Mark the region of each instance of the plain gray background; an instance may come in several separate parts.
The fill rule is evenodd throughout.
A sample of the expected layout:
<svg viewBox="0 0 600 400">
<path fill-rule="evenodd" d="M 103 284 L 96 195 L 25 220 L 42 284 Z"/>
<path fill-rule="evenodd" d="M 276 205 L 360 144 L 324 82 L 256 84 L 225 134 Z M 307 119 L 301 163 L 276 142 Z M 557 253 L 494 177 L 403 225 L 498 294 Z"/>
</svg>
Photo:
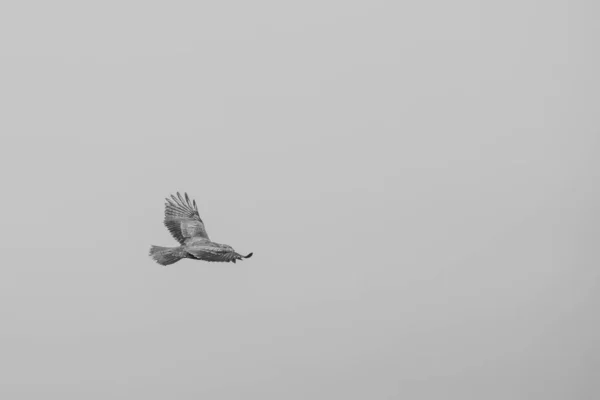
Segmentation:
<svg viewBox="0 0 600 400">
<path fill-rule="evenodd" d="M 3 2 L 0 8 L 0 169 L 2 189 L 0 300 L 0 397 L 7 399 L 597 399 L 600 395 L 599 251 L 600 37 L 598 3 L 590 1 L 320 1 L 134 2 Z M 197 201 L 211 238 L 256 256 L 237 265 L 184 261 L 162 268 L 147 256 L 149 245 L 175 245 L 162 223 L 164 196 L 185 190 Z"/>
</svg>

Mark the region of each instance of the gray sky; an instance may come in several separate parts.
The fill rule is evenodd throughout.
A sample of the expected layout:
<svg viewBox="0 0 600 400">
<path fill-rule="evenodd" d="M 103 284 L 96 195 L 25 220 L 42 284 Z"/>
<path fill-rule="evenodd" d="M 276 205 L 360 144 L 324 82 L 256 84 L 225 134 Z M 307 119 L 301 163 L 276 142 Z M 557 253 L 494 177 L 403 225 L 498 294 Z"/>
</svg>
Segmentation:
<svg viewBox="0 0 600 400">
<path fill-rule="evenodd" d="M 600 397 L 599 240 L 600 49 L 599 6 L 592 1 L 408 2 L 318 0 L 297 2 L 253 1 L 211 2 L 4 2 L 0 8 L 0 176 L 3 188 L 0 287 L 0 397 L 8 399 L 274 399 L 596 399 Z M 186 190 L 197 202 L 211 238 L 255 257 L 235 265 L 184 261 L 161 268 L 147 256 L 149 245 L 176 245 L 162 224 L 164 196 Z"/>
</svg>

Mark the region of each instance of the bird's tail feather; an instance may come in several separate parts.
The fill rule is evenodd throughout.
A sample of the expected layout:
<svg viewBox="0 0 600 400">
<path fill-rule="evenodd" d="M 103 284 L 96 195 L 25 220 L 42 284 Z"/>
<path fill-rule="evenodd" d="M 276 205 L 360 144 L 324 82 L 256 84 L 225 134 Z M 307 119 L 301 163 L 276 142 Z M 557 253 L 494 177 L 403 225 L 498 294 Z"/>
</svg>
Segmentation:
<svg viewBox="0 0 600 400">
<path fill-rule="evenodd" d="M 158 263 L 164 266 L 172 264 L 184 258 L 182 253 L 179 247 L 166 247 L 156 246 L 152 245 L 150 249 L 149 255 Z"/>
</svg>

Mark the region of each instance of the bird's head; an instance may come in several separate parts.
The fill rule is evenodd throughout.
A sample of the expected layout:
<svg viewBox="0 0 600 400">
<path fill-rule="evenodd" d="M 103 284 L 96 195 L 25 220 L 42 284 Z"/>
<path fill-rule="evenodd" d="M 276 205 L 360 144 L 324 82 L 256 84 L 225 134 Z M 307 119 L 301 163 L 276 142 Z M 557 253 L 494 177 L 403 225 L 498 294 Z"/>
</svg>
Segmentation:
<svg viewBox="0 0 600 400">
<path fill-rule="evenodd" d="M 254 254 L 252 253 L 247 254 L 249 255 L 244 256 L 235 252 L 235 250 L 231 246 L 224 244 L 219 244 L 221 251 L 228 254 L 229 261 L 236 262 L 236 260 L 241 260 L 245 258 L 249 258 Z"/>
</svg>

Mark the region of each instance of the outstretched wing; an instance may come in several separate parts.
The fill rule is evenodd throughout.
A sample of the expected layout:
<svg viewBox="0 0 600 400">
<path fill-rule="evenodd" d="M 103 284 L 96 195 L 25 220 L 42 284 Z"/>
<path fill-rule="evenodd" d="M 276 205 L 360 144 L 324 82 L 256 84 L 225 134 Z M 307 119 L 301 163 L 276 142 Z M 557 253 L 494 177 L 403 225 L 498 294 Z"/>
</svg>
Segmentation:
<svg viewBox="0 0 600 400">
<path fill-rule="evenodd" d="M 164 223 L 173 236 L 180 244 L 184 244 L 187 239 L 195 237 L 209 239 L 203 222 L 199 215 L 195 200 L 191 202 L 186 192 L 185 195 L 185 200 L 178 191 L 177 197 L 171 195 L 172 200 L 166 197 L 165 210 L 165 218 Z"/>
<path fill-rule="evenodd" d="M 231 262 L 236 263 L 236 261 L 251 257 L 253 253 L 243 256 L 232 250 L 225 249 L 221 246 L 208 242 L 186 247 L 186 251 L 192 256 L 197 259 L 212 262 Z"/>
<path fill-rule="evenodd" d="M 212 262 L 229 262 L 235 259 L 235 254 L 232 252 L 227 252 L 222 249 L 217 247 L 206 246 L 201 248 L 194 247 L 190 247 L 186 248 L 187 252 L 197 259 Z"/>
</svg>

